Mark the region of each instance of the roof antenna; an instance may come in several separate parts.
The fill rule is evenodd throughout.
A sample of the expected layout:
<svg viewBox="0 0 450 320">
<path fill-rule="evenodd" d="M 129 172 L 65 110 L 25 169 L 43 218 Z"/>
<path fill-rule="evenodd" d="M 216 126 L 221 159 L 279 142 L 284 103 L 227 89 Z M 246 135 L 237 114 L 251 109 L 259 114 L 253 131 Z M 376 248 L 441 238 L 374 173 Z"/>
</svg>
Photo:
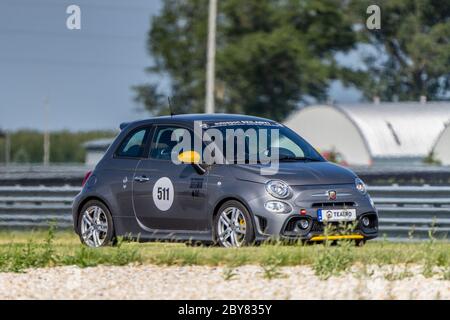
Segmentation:
<svg viewBox="0 0 450 320">
<path fill-rule="evenodd" d="M 170 114 L 171 117 L 176 114 L 172 111 L 172 105 L 171 101 L 170 96 L 166 97 L 168 98 L 168 102 Z"/>
</svg>

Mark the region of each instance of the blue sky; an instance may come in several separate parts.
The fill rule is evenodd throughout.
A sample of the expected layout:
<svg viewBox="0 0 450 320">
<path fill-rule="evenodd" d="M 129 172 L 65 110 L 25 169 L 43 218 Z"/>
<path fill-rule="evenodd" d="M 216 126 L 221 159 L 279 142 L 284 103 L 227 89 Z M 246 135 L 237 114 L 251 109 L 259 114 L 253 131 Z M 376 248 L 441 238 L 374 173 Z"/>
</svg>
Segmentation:
<svg viewBox="0 0 450 320">
<path fill-rule="evenodd" d="M 51 130 L 65 129 L 74 130 L 101 129 L 116 129 L 120 122 L 147 117 L 147 113 L 138 110 L 140 106 L 134 102 L 131 86 L 155 80 L 167 85 L 168 79 L 152 79 L 143 70 L 152 63 L 145 47 L 147 34 L 152 16 L 157 14 L 162 6 L 160 0 L 70 0 L 0 0 L 0 128 L 13 129 L 24 128 L 43 129 L 45 123 L 44 102 L 47 96 L 49 103 L 48 123 Z M 338 83 L 334 83 L 330 92 L 331 98 L 339 102 L 348 102 L 357 101 L 360 97 L 359 91 L 352 89 L 345 89 Z M 67 30 L 66 25 L 66 9 L 71 3 L 81 6 L 82 16 L 81 30 Z M 357 55 L 339 57 L 342 63 L 354 65 Z"/>
</svg>

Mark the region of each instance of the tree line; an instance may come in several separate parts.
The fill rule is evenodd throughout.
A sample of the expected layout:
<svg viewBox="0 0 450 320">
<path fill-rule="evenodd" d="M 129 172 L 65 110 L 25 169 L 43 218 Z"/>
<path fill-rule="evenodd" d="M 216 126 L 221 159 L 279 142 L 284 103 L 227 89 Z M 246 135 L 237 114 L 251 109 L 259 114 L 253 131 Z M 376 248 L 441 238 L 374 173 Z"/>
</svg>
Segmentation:
<svg viewBox="0 0 450 320">
<path fill-rule="evenodd" d="M 426 96 L 430 100 L 449 100 L 450 75 L 450 0 L 266 0 L 219 0 L 218 5 L 216 71 L 216 83 L 215 98 L 218 111 L 264 116 L 281 121 L 297 108 L 310 103 L 325 102 L 329 99 L 328 90 L 333 80 L 340 80 L 344 85 L 358 88 L 367 100 L 377 96 L 383 101 L 419 100 L 420 96 Z M 163 75 L 170 77 L 170 89 L 161 88 L 159 81 L 134 86 L 136 100 L 154 115 L 168 114 L 167 95 L 172 96 L 173 106 L 178 113 L 203 112 L 205 96 L 205 76 L 208 10 L 208 0 L 164 0 L 161 11 L 152 19 L 148 34 L 147 49 L 154 62 L 146 69 L 149 74 L 158 76 Z M 337 53 L 349 53 L 359 47 L 367 48 L 361 54 L 363 66 L 343 66 L 336 58 Z M 367 7 L 376 4 L 381 8 L 380 30 L 370 30 L 366 27 Z"/>
<path fill-rule="evenodd" d="M 86 151 L 82 143 L 92 140 L 103 138 L 113 138 L 117 133 L 113 131 L 91 131 L 83 132 L 55 131 L 50 134 L 50 163 L 84 163 Z M 42 132 L 35 130 L 19 130 L 10 134 L 10 161 L 13 163 L 43 163 L 43 149 L 44 138 Z M 5 154 L 6 150 L 5 146 L 6 138 L 2 137 L 0 140 L 0 163 L 4 163 L 6 158 Z"/>
</svg>

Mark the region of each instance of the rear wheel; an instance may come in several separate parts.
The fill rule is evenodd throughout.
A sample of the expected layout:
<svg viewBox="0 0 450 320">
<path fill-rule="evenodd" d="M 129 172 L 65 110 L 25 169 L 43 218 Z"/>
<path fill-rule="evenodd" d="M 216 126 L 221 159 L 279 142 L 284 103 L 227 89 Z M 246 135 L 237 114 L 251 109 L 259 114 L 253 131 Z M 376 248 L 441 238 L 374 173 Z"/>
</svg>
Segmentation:
<svg viewBox="0 0 450 320">
<path fill-rule="evenodd" d="M 107 207 L 102 202 L 95 200 L 90 200 L 82 208 L 79 215 L 78 222 L 79 234 L 81 242 L 87 246 L 96 248 L 104 246 L 113 245 L 116 243 L 115 239 L 115 235 L 112 217 Z"/>
<path fill-rule="evenodd" d="M 239 247 L 251 244 L 254 242 L 255 236 L 253 221 L 249 212 L 240 202 L 232 200 L 224 203 L 219 209 L 214 220 L 214 228 L 216 240 L 220 246 L 227 247 Z"/>
</svg>

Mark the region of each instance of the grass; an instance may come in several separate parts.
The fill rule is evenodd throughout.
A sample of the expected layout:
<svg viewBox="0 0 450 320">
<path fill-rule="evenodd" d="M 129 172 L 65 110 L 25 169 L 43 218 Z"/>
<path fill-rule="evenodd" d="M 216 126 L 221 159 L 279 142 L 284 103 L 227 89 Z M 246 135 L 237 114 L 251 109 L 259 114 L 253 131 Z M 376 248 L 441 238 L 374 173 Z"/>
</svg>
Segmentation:
<svg viewBox="0 0 450 320">
<path fill-rule="evenodd" d="M 233 280 L 237 278 L 238 274 L 234 268 L 230 267 L 225 267 L 222 273 L 222 276 L 225 281 Z"/>
<path fill-rule="evenodd" d="M 234 268 L 248 263 L 261 266 L 263 276 L 269 280 L 282 276 L 281 266 L 310 265 L 318 276 L 325 279 L 346 271 L 353 265 L 380 265 L 407 265 L 420 264 L 423 268 L 423 275 L 429 277 L 439 272 L 442 279 L 450 279 L 450 243 L 440 242 L 433 240 L 423 243 L 394 243 L 385 241 L 369 242 L 363 247 L 355 247 L 351 242 L 342 242 L 335 246 L 329 244 L 321 245 L 282 245 L 274 243 L 236 249 L 213 247 L 192 247 L 174 243 L 132 243 L 119 241 L 119 246 L 99 249 L 91 249 L 80 245 L 79 240 L 72 232 L 55 232 L 52 228 L 48 231 L 22 232 L 0 232 L 0 272 L 21 272 L 29 268 L 48 267 L 68 265 L 76 265 L 80 267 L 88 267 L 100 265 L 152 264 L 161 265 L 195 265 L 224 266 L 231 269 L 223 274 L 224 278 L 235 279 Z"/>
<path fill-rule="evenodd" d="M 263 272 L 263 278 L 270 280 L 278 278 L 284 277 L 284 275 L 281 271 L 280 268 L 282 265 L 282 261 L 281 259 L 273 258 L 269 258 L 269 259 L 261 264 Z"/>
<path fill-rule="evenodd" d="M 317 257 L 313 263 L 313 268 L 316 275 L 323 279 L 327 279 L 333 275 L 339 275 L 343 272 L 349 270 L 355 260 L 355 256 L 354 252 L 356 252 L 353 243 L 349 241 L 342 241 L 344 242 L 339 242 L 335 248 L 331 247 L 329 242 L 325 243 L 324 248 L 317 256 Z"/>
<path fill-rule="evenodd" d="M 117 247 L 98 250 L 88 248 L 79 244 L 74 236 L 66 232 L 62 233 L 57 233 L 51 228 L 47 233 L 39 232 L 31 232 L 27 233 L 15 232 L 4 232 L 0 233 L 0 272 L 21 272 L 29 268 L 49 267 L 67 265 L 76 265 L 82 267 L 87 267 L 101 265 L 124 265 L 141 262 L 141 256 L 136 247 L 128 247 L 119 242 Z"/>
</svg>

